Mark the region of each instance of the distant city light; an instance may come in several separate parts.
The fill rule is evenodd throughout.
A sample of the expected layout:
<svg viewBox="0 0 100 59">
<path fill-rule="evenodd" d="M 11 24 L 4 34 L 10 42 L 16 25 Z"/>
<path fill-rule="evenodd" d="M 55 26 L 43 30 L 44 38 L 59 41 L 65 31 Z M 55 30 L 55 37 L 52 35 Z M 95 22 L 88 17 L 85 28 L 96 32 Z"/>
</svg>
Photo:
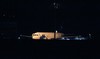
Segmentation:
<svg viewBox="0 0 100 59">
<path fill-rule="evenodd" d="M 59 6 L 59 4 L 54 2 L 53 4 L 55 9 L 56 7 L 56 10 Z"/>
<path fill-rule="evenodd" d="M 70 40 L 68 37 L 66 40 Z"/>
<path fill-rule="evenodd" d="M 17 38 L 20 39 L 20 37 Z"/>
<path fill-rule="evenodd" d="M 55 3 L 54 1 L 53 5 L 57 4 Z"/>
<path fill-rule="evenodd" d="M 76 37 L 75 40 L 85 40 L 85 38 L 83 37 Z"/>
</svg>

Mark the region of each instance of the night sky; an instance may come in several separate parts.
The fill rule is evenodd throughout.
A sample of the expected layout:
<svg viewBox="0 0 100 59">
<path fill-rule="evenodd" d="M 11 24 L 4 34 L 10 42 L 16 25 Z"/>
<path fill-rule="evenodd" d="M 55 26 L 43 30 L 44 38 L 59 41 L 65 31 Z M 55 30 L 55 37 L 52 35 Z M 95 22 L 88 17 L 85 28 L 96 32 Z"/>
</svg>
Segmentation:
<svg viewBox="0 0 100 59">
<path fill-rule="evenodd" d="M 4 0 L 0 0 L 0 24 L 1 24 L 0 26 L 2 30 L 1 31 L 1 32 L 5 32 L 9 30 L 13 31 L 14 33 L 14 31 L 18 33 L 25 34 L 30 34 L 37 31 L 54 31 L 56 27 L 56 29 L 60 30 L 58 31 L 61 31 L 60 26 L 62 26 L 63 27 L 62 32 L 69 33 L 90 33 L 99 32 L 100 28 L 99 27 L 100 23 L 99 21 L 100 17 L 99 12 L 100 14 L 100 5 L 97 1 L 96 4 L 94 1 L 88 2 L 90 1 L 76 1 L 72 0 L 68 1 L 64 0 L 56 0 L 58 1 L 50 0 L 9 0 L 11 1 Z M 58 4 L 58 8 L 54 8 L 53 4 L 54 2 Z"/>
</svg>

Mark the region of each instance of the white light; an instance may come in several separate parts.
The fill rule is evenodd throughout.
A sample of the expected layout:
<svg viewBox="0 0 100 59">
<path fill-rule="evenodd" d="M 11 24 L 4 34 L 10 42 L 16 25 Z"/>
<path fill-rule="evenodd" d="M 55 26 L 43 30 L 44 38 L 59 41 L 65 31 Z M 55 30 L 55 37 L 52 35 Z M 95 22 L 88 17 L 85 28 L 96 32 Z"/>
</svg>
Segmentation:
<svg viewBox="0 0 100 59">
<path fill-rule="evenodd" d="M 57 3 L 52 3 L 55 5 Z"/>
<path fill-rule="evenodd" d="M 63 37 L 60 39 L 64 40 L 66 38 Z"/>
<path fill-rule="evenodd" d="M 74 39 L 79 40 L 79 38 L 77 37 Z"/>
<path fill-rule="evenodd" d="M 66 40 L 70 40 L 68 37 Z"/>
<path fill-rule="evenodd" d="M 56 34 L 58 32 L 56 29 Z"/>
<path fill-rule="evenodd" d="M 74 39 L 79 40 L 85 40 L 85 38 L 83 37 L 79 37 L 81 38 L 77 37 Z"/>
<path fill-rule="evenodd" d="M 20 39 L 20 37 L 17 38 Z"/>
</svg>

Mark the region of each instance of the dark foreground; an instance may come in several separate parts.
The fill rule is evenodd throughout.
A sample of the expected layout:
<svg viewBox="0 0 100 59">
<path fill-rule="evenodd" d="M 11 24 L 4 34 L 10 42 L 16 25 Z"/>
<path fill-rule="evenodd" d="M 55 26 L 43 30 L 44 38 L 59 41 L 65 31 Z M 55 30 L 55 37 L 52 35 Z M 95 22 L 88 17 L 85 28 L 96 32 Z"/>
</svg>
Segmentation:
<svg viewBox="0 0 100 59">
<path fill-rule="evenodd" d="M 1 55 L 0 59 L 32 59 L 36 58 L 35 59 L 41 58 L 52 59 L 50 58 L 54 59 L 58 58 L 61 59 L 59 58 L 63 59 L 61 58 L 74 59 L 84 59 L 88 58 L 86 59 L 96 58 L 98 55 L 98 51 L 96 51 L 100 49 L 96 49 L 99 47 L 95 44 L 95 41 L 93 42 L 87 40 L 85 41 L 69 41 L 53 40 L 49 41 L 47 40 L 43 41 L 45 40 L 37 40 L 27 39 L 21 40 L 11 39 L 9 40 L 1 40 L 0 43 L 0 53 Z"/>
</svg>

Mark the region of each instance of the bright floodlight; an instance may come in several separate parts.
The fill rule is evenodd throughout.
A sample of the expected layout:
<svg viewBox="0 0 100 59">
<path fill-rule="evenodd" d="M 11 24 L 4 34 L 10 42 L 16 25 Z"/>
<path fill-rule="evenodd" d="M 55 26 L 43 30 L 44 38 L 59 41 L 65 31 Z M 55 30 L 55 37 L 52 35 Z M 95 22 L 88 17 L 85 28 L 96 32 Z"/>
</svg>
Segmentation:
<svg viewBox="0 0 100 59">
<path fill-rule="evenodd" d="M 58 32 L 56 29 L 56 34 Z"/>
</svg>

